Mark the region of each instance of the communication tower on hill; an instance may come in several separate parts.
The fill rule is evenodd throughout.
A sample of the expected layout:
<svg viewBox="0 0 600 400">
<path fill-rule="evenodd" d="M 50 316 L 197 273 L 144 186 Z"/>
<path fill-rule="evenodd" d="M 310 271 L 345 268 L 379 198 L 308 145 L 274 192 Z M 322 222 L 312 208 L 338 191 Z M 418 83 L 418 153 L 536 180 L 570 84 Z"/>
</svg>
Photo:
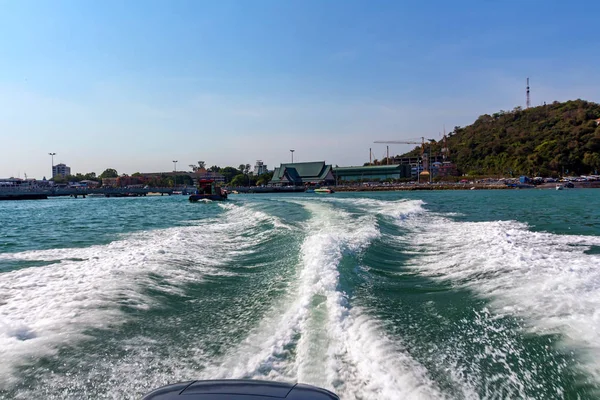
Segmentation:
<svg viewBox="0 0 600 400">
<path fill-rule="evenodd" d="M 530 100 L 530 93 L 529 78 L 527 78 L 526 95 L 526 107 L 527 109 L 530 108 L 531 103 Z"/>
</svg>

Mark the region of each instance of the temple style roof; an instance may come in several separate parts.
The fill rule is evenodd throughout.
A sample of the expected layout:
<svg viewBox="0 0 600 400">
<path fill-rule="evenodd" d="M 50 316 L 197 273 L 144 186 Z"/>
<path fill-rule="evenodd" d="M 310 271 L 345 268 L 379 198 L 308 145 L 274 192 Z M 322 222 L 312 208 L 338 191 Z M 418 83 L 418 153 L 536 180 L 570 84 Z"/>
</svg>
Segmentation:
<svg viewBox="0 0 600 400">
<path fill-rule="evenodd" d="M 283 164 L 275 168 L 272 180 L 269 182 L 272 184 L 289 184 L 300 185 L 306 183 L 317 183 L 325 181 L 333 181 L 334 179 L 331 165 L 326 165 L 324 161 L 318 162 L 288 163 Z"/>
</svg>

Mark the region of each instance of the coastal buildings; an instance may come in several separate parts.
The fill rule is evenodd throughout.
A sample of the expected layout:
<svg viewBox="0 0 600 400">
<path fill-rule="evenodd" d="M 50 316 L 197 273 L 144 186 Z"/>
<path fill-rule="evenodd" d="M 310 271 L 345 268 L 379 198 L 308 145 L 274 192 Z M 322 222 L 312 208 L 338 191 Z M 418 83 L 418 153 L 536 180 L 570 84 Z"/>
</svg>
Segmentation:
<svg viewBox="0 0 600 400">
<path fill-rule="evenodd" d="M 32 188 L 40 186 L 48 186 L 46 181 L 38 181 L 35 179 L 33 179 L 7 178 L 9 179 L 0 178 L 0 188 Z"/>
<path fill-rule="evenodd" d="M 100 185 L 100 182 L 92 180 L 83 180 L 79 182 L 79 183 L 87 187 L 96 187 Z"/>
<path fill-rule="evenodd" d="M 267 172 L 268 172 L 267 165 L 264 164 L 262 160 L 257 160 L 255 165 L 254 168 L 254 175 L 258 176 Z"/>
<path fill-rule="evenodd" d="M 199 180 L 207 180 L 205 179 L 213 180 L 216 182 L 222 183 L 225 181 L 225 177 L 221 174 L 218 172 L 208 171 L 204 171 L 206 172 L 201 172 L 194 174 L 193 178 L 196 182 Z"/>
<path fill-rule="evenodd" d="M 337 167 L 333 167 L 333 174 L 338 183 L 369 180 L 380 180 L 411 178 L 411 166 L 407 164 L 397 164 L 395 165 L 363 166 Z"/>
<path fill-rule="evenodd" d="M 214 180 L 219 183 L 226 181 L 223 175 L 217 172 L 209 171 L 204 168 L 197 168 L 192 172 L 187 171 L 167 172 L 145 173 L 141 173 L 138 175 L 146 179 L 158 178 L 189 176 L 192 180 L 195 186 L 198 180 L 203 180 L 207 179 Z"/>
<path fill-rule="evenodd" d="M 53 178 L 58 176 L 65 177 L 69 175 L 71 175 L 71 168 L 68 166 L 62 163 L 55 165 L 52 166 L 52 176 Z"/>
<path fill-rule="evenodd" d="M 119 178 L 102 178 L 102 186 L 107 187 L 117 187 Z"/>
<path fill-rule="evenodd" d="M 333 184 L 335 181 L 331 165 L 326 165 L 324 161 L 320 161 L 316 162 L 286 163 L 275 168 L 270 184 L 280 186 L 297 186 L 311 184 Z"/>
</svg>

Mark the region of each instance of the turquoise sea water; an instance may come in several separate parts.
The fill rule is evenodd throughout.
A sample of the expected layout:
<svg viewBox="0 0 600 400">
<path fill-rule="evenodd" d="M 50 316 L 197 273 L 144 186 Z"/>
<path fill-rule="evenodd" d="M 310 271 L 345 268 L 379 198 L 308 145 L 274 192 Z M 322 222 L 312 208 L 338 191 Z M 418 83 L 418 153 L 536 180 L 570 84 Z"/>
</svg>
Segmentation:
<svg viewBox="0 0 600 400">
<path fill-rule="evenodd" d="M 135 399 L 155 387 L 172 382 L 196 379 L 240 377 L 304 382 L 332 389 L 344 399 L 600 398 L 600 191 L 588 190 L 459 191 L 264 195 L 233 195 L 228 203 L 190 203 L 183 197 L 57 199 L 0 203 L 0 398 L 94 399 L 99 398 Z"/>
</svg>

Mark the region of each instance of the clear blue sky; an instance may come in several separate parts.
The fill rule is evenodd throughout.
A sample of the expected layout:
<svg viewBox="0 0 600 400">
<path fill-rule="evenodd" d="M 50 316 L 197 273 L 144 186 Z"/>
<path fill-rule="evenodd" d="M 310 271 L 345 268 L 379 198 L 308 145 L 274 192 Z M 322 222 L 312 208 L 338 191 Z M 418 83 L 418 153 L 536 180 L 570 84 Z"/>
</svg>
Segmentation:
<svg viewBox="0 0 600 400">
<path fill-rule="evenodd" d="M 386 146 L 371 144 L 375 140 L 438 137 L 444 126 L 468 125 L 479 115 L 525 104 L 525 77 L 531 77 L 532 104 L 579 98 L 600 102 L 600 2 L 594 1 L 324 1 L 320 0 L 160 1 L 56 1 L 0 0 L 0 131 L 3 152 L 0 161 L 0 177 L 50 175 L 50 152 L 56 152 L 55 162 L 65 162 L 75 172 L 101 172 L 109 166 L 125 173 L 173 170 L 172 160 L 179 160 L 178 170 L 199 160 L 223 166 L 264 160 L 270 167 L 290 159 L 289 149 L 295 149 L 295 161 L 323 160 L 338 165 L 359 165 L 368 160 L 369 146 L 380 159 Z M 391 152 L 400 153 L 413 147 L 394 145 Z"/>
</svg>

